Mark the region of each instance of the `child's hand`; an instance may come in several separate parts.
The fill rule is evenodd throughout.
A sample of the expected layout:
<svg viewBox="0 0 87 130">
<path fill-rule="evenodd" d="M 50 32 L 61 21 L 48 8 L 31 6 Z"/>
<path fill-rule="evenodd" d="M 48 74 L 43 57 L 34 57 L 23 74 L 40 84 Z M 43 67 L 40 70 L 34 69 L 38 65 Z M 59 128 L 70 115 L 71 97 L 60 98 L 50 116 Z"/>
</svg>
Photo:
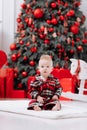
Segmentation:
<svg viewBox="0 0 87 130">
<path fill-rule="evenodd" d="M 40 96 L 39 97 L 38 95 L 37 100 L 39 103 L 44 103 L 44 98 Z"/>
<path fill-rule="evenodd" d="M 56 95 L 55 94 L 52 98 L 52 100 L 58 100 L 58 96 Z"/>
</svg>

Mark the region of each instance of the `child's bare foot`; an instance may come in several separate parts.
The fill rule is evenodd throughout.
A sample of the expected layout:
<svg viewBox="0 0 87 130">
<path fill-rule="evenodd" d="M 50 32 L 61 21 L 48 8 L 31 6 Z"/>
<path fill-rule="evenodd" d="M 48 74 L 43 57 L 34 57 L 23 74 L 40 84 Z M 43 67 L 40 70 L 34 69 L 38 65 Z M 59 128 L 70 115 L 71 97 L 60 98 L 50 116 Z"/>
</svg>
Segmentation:
<svg viewBox="0 0 87 130">
<path fill-rule="evenodd" d="M 41 108 L 39 106 L 35 105 L 33 109 L 36 111 L 41 111 Z"/>
<path fill-rule="evenodd" d="M 61 106 L 60 102 L 55 103 L 57 104 L 52 108 L 52 111 L 59 111 L 61 108 Z"/>
</svg>

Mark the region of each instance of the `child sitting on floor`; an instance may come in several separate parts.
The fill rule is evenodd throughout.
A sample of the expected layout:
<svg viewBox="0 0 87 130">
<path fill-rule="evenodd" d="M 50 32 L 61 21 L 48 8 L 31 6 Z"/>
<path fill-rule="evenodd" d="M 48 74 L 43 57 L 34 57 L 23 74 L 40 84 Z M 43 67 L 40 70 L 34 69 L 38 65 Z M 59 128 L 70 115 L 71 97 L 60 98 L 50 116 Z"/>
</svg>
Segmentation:
<svg viewBox="0 0 87 130">
<path fill-rule="evenodd" d="M 40 58 L 39 62 L 39 66 L 38 66 L 40 74 L 41 75 L 36 75 L 35 78 L 35 80 L 31 82 L 30 86 L 31 90 L 30 88 L 30 94 L 32 98 L 32 100 L 30 103 L 29 101 L 28 110 L 32 110 L 30 109 L 38 111 L 43 110 L 51 110 L 56 111 L 61 109 L 61 105 L 59 101 L 59 98 L 61 94 L 62 90 L 62 88 L 58 79 L 54 77 L 51 73 L 53 68 L 53 64 L 51 56 L 47 55 L 42 55 Z"/>
</svg>

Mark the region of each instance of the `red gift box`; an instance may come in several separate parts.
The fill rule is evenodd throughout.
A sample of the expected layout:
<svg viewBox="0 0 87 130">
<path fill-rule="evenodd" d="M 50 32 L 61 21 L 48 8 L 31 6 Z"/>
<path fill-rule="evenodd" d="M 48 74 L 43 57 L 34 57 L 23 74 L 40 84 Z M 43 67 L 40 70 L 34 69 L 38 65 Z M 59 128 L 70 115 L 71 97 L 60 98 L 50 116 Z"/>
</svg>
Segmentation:
<svg viewBox="0 0 87 130">
<path fill-rule="evenodd" d="M 5 78 L 0 77 L 0 98 L 4 98 L 5 96 Z"/>
<path fill-rule="evenodd" d="M 13 73 L 13 69 L 11 68 L 7 68 L 6 71 L 6 98 L 10 98 L 11 93 L 13 89 L 14 84 Z"/>
<path fill-rule="evenodd" d="M 14 90 L 14 72 L 12 68 L 7 68 L 6 71 L 6 98 L 25 98 L 26 96 L 26 92 L 23 90 Z"/>
<path fill-rule="evenodd" d="M 73 79 L 71 78 L 62 78 L 61 80 L 60 78 L 60 83 L 63 88 L 64 93 L 65 92 L 70 91 L 70 92 L 74 92 L 74 91 L 73 87 L 74 89 L 73 84 Z"/>
<path fill-rule="evenodd" d="M 8 98 L 26 98 L 26 92 L 23 90 L 11 90 L 10 92 L 12 93 L 9 93 Z"/>
<path fill-rule="evenodd" d="M 71 74 L 69 69 L 63 69 L 65 68 L 57 69 L 54 68 L 52 72 L 53 75 L 57 78 L 58 78 L 62 87 L 64 92 L 65 92 L 69 91 L 74 93 L 75 91 L 74 92 L 75 88 L 75 84 L 76 80 L 74 76 L 71 75 L 73 74 Z M 72 99 L 66 98 L 61 96 L 60 99 L 61 100 L 70 100 Z"/>
<path fill-rule="evenodd" d="M 6 69 L 0 69 L 0 98 L 2 98 L 6 97 Z"/>
<path fill-rule="evenodd" d="M 73 92 L 74 94 L 74 85 L 73 78 L 62 78 L 61 80 L 60 78 L 60 83 L 63 89 L 63 92 Z M 66 98 L 61 96 L 60 99 L 61 100 L 70 100 L 72 99 Z"/>
</svg>

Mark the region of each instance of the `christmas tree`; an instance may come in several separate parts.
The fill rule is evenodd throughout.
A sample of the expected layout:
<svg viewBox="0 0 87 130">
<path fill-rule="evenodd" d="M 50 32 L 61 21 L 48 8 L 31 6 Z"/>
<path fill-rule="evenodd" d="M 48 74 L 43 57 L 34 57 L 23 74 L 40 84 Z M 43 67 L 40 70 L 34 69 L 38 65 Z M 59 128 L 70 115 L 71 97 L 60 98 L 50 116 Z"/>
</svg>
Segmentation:
<svg viewBox="0 0 87 130">
<path fill-rule="evenodd" d="M 27 85 L 27 80 L 29 76 L 34 75 L 39 72 L 38 71 L 37 67 L 38 65 L 38 61 L 41 54 L 45 53 L 50 54 L 54 62 L 54 67 L 59 68 L 61 67 L 68 68 L 69 64 L 69 59 L 72 58 L 76 58 L 86 60 L 87 54 L 87 32 L 85 26 L 84 28 L 85 17 L 79 8 L 82 1 L 78 0 L 24 0 L 21 6 L 20 14 L 18 15 L 17 22 L 17 31 L 15 35 L 15 40 L 13 41 L 15 42 L 10 45 L 10 52 L 8 60 L 8 66 L 14 69 L 15 90 L 16 89 L 26 89 Z"/>
</svg>

